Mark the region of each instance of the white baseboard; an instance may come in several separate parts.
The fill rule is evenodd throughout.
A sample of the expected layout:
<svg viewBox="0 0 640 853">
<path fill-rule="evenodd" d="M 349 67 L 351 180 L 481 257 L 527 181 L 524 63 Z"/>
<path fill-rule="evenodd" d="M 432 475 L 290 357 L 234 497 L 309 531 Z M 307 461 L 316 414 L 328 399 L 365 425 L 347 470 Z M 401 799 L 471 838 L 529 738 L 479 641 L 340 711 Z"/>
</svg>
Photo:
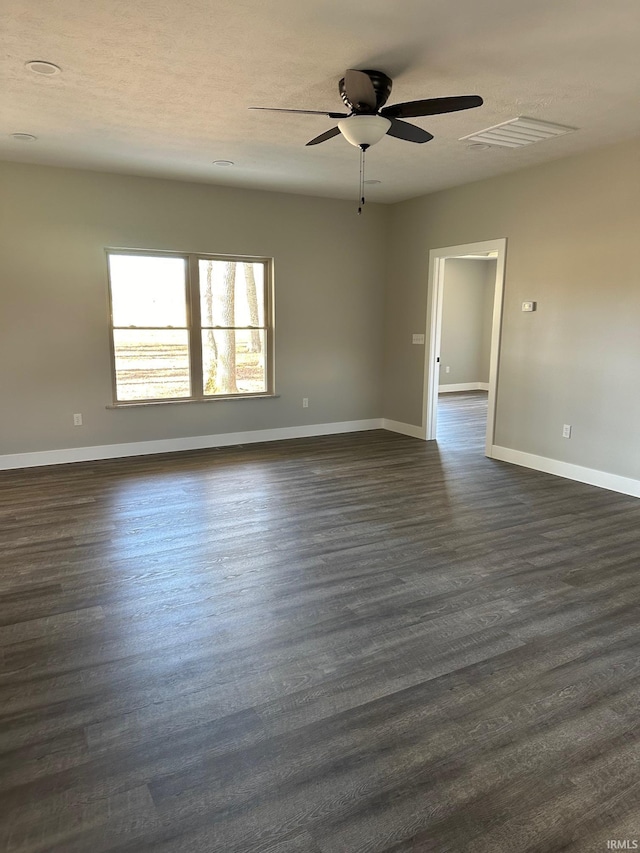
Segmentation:
<svg viewBox="0 0 640 853">
<path fill-rule="evenodd" d="M 489 390 L 489 382 L 473 382 L 469 383 L 446 384 L 438 386 L 438 393 L 448 393 L 464 391 L 482 390 L 487 391 Z"/>
<path fill-rule="evenodd" d="M 635 497 L 640 497 L 640 480 L 625 477 L 553 459 L 494 445 L 491 449 L 491 458 L 515 464 L 540 471 Z"/>
<path fill-rule="evenodd" d="M 425 428 L 388 419 L 382 419 L 382 428 L 391 431 L 403 434 L 412 437 L 425 440 Z"/>
<path fill-rule="evenodd" d="M 0 470 L 7 470 L 88 461 L 183 451 L 318 436 L 370 430 L 384 428 L 382 419 L 362 420 L 299 426 L 238 432 L 223 434 L 147 441 L 12 454 L 0 456 Z"/>
</svg>

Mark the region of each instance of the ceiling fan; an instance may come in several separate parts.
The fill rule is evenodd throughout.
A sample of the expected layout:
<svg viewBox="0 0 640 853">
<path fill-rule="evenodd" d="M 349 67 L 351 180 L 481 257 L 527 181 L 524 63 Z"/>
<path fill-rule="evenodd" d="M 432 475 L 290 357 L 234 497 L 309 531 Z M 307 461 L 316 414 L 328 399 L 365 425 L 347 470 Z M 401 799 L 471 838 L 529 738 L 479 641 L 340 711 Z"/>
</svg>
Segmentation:
<svg viewBox="0 0 640 853">
<path fill-rule="evenodd" d="M 378 142 L 386 135 L 414 143 L 424 143 L 433 139 L 433 134 L 402 119 L 429 116 L 477 107 L 483 105 L 483 99 L 477 95 L 469 95 L 426 99 L 385 106 L 392 89 L 392 80 L 385 73 L 375 70 L 360 70 L 348 69 L 339 83 L 340 95 L 349 112 L 341 112 L 261 107 L 250 107 L 254 109 L 301 114 L 322 115 L 339 120 L 336 126 L 306 142 L 307 146 L 317 145 L 341 134 L 349 142 L 361 150 L 360 188 L 360 213 L 364 202 L 363 190 L 364 178 L 364 153 L 372 145 Z"/>
<path fill-rule="evenodd" d="M 367 148 L 379 141 L 386 134 L 404 140 L 417 143 L 424 143 L 433 139 L 433 135 L 418 127 L 402 120 L 406 118 L 430 116 L 477 107 L 483 104 L 481 96 L 473 95 L 425 99 L 385 106 L 392 89 L 392 80 L 382 72 L 374 70 L 361 71 L 350 69 L 339 82 L 340 95 L 349 112 L 326 111 L 257 107 L 249 108 L 281 112 L 322 115 L 340 120 L 336 126 L 309 141 L 307 146 L 319 144 L 341 133 L 353 145 Z"/>
</svg>

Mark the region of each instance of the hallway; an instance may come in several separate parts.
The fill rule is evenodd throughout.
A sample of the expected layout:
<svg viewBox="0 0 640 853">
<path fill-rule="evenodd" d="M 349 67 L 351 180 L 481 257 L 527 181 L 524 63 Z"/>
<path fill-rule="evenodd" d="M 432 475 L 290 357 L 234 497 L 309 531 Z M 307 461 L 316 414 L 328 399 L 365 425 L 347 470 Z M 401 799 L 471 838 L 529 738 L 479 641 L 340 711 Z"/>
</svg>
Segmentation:
<svg viewBox="0 0 640 853">
<path fill-rule="evenodd" d="M 487 419 L 487 401 L 488 395 L 486 391 L 468 391 L 452 393 L 440 393 L 438 397 L 437 430 L 437 442 L 440 447 L 462 451 L 467 450 L 484 454 L 486 425 Z"/>
</svg>

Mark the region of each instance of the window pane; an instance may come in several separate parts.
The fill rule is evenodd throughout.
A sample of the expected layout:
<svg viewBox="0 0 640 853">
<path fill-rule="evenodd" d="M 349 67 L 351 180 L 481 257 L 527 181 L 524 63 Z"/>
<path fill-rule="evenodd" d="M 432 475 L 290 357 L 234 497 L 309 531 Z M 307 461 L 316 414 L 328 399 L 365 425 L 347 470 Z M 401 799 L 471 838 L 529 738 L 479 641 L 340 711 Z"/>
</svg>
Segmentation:
<svg viewBox="0 0 640 853">
<path fill-rule="evenodd" d="M 264 331 L 227 330 L 203 330 L 202 335 L 203 367 L 203 383 L 205 395 L 244 393 L 266 393 L 265 344 Z"/>
<path fill-rule="evenodd" d="M 116 373 L 117 399 L 121 401 L 189 397 L 191 393 L 189 367 L 188 331 L 179 330 L 127 330 L 114 330 L 115 365 Z"/>
<path fill-rule="evenodd" d="M 264 280 L 265 268 L 262 262 L 221 261 L 206 259 L 199 259 L 199 270 L 201 301 L 201 326 L 264 326 Z"/>
<path fill-rule="evenodd" d="M 187 326 L 186 311 L 186 264 L 183 258 L 109 254 L 109 261 L 113 318 L 113 326 L 170 327 L 183 327 Z"/>
</svg>

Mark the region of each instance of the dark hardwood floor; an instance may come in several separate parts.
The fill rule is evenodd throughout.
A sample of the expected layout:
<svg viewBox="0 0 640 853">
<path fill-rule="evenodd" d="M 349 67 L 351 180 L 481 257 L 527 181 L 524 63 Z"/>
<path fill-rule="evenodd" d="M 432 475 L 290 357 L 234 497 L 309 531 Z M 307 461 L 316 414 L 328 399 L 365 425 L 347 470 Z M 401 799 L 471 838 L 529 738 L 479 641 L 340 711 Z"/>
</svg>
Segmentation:
<svg viewBox="0 0 640 853">
<path fill-rule="evenodd" d="M 485 459 L 482 394 L 448 395 L 441 407 L 438 445 L 380 431 L 170 455 L 0 473 L 0 851 L 63 853 L 497 853 L 606 851 L 608 840 L 640 839 L 640 500 Z"/>
</svg>

